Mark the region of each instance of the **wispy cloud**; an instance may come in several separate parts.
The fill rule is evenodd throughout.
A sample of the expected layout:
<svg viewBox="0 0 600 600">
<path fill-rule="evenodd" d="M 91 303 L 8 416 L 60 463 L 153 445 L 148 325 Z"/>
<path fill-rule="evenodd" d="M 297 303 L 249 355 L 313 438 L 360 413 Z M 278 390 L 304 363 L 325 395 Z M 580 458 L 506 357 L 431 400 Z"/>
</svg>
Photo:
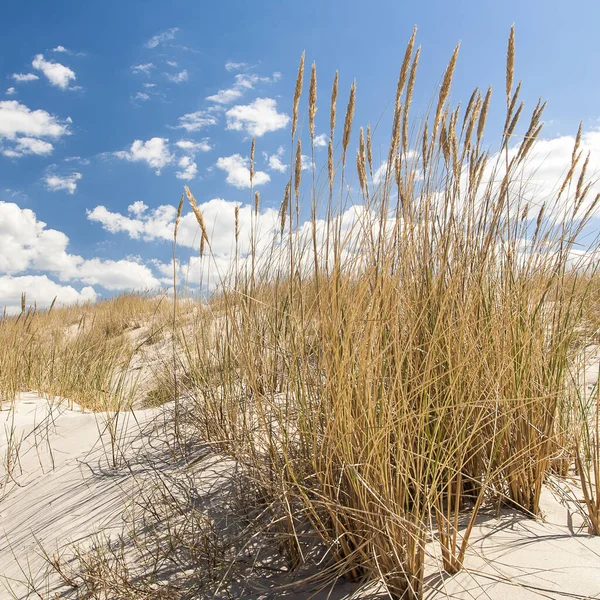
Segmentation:
<svg viewBox="0 0 600 600">
<path fill-rule="evenodd" d="M 234 83 L 232 87 L 219 90 L 216 94 L 206 97 L 206 100 L 220 104 L 229 104 L 241 98 L 246 91 L 254 88 L 257 83 L 272 83 L 278 81 L 280 77 L 280 73 L 276 72 L 270 77 L 262 77 L 255 74 L 236 74 Z"/>
<path fill-rule="evenodd" d="M 131 68 L 132 72 L 137 74 L 138 73 L 142 73 L 146 75 L 149 75 L 151 70 L 155 68 L 154 64 L 150 62 L 150 63 L 139 64 L 137 65 L 132 65 Z"/>
<path fill-rule="evenodd" d="M 10 87 L 6 90 L 5 94 L 9 96 L 12 95 L 16 94 L 16 90 L 14 87 Z"/>
<path fill-rule="evenodd" d="M 175 127 L 184 129 L 189 132 L 197 131 L 203 128 L 217 124 L 218 120 L 216 116 L 208 111 L 199 111 L 189 113 L 179 117 L 179 124 Z"/>
<path fill-rule="evenodd" d="M 186 69 L 183 69 L 183 70 L 177 73 L 173 74 L 165 73 L 166 77 L 171 81 L 178 84 L 180 83 L 187 82 L 188 80 L 188 73 Z"/>
<path fill-rule="evenodd" d="M 248 67 L 248 63 L 244 62 L 238 62 L 228 61 L 225 65 L 225 69 L 230 72 L 243 69 Z"/>
<path fill-rule="evenodd" d="M 142 92 L 137 92 L 134 97 L 133 95 L 132 97 L 132 101 L 146 101 L 150 99 L 150 95 L 148 93 Z"/>
<path fill-rule="evenodd" d="M 146 48 L 154 48 L 167 41 L 174 39 L 180 28 L 171 28 L 159 34 L 152 37 L 145 45 Z"/>
<path fill-rule="evenodd" d="M 185 152 L 194 153 L 198 151 L 205 152 L 211 151 L 212 147 L 209 143 L 209 138 L 205 138 L 197 142 L 191 140 L 183 139 L 178 141 L 175 145 L 179 148 Z"/>
</svg>

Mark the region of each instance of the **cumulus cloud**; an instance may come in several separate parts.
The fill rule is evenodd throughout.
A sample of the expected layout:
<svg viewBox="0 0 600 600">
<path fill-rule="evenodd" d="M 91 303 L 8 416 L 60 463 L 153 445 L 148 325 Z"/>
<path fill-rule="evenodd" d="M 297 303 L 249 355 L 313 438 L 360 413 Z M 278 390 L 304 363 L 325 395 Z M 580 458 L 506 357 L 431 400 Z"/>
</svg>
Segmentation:
<svg viewBox="0 0 600 600">
<path fill-rule="evenodd" d="M 14 100 L 0 101 L 0 150 L 5 156 L 18 157 L 28 154 L 47 155 L 54 149 L 51 143 L 40 138 L 58 139 L 69 134 L 68 126 L 60 122 L 58 118 L 43 110 L 31 110 L 26 106 Z"/>
<path fill-rule="evenodd" d="M 211 151 L 212 147 L 209 142 L 209 138 L 204 138 L 196 142 L 191 140 L 183 139 L 176 142 L 176 146 L 185 152 L 194 153 L 198 151 L 205 152 Z"/>
<path fill-rule="evenodd" d="M 16 94 L 16 89 L 14 87 L 10 87 L 5 91 L 6 95 L 12 95 Z"/>
<path fill-rule="evenodd" d="M 32 62 L 32 66 L 37 70 L 40 70 L 46 77 L 52 85 L 58 87 L 63 90 L 69 89 L 70 83 L 76 80 L 75 72 L 69 68 L 59 63 L 45 60 L 43 54 L 37 54 Z"/>
<path fill-rule="evenodd" d="M 145 45 L 146 48 L 154 48 L 167 41 L 174 39 L 180 28 L 171 28 L 159 34 L 152 37 Z"/>
<path fill-rule="evenodd" d="M 53 52 L 58 53 L 67 53 L 69 52 L 64 46 L 60 45 L 52 49 Z"/>
<path fill-rule="evenodd" d="M 218 121 L 216 116 L 208 111 L 203 111 L 198 111 L 186 114 L 179 118 L 179 124 L 176 128 L 182 128 L 189 132 L 197 131 L 203 128 L 217 124 Z"/>
<path fill-rule="evenodd" d="M 20 135 L 40 137 L 44 137 L 59 138 L 69 133 L 67 126 L 60 123 L 56 117 L 43 110 L 30 110 L 26 105 L 22 104 L 15 100 L 8 100 L 6 101 L 0 101 L 0 138 L 14 139 Z"/>
<path fill-rule="evenodd" d="M 236 154 L 226 157 L 220 157 L 217 161 L 216 166 L 227 173 L 227 183 L 241 189 L 250 187 L 250 181 L 249 158 Z M 266 173 L 262 171 L 257 171 L 254 173 L 253 184 L 255 186 L 264 184 L 270 181 L 270 176 Z"/>
<path fill-rule="evenodd" d="M 37 300 L 38 306 L 49 305 L 55 295 L 60 303 L 93 300 L 97 297 L 93 286 L 98 285 L 108 290 L 143 289 L 158 287 L 160 283 L 154 276 L 151 269 L 136 259 L 129 258 L 115 261 L 95 258 L 88 260 L 68 252 L 69 239 L 63 232 L 48 228 L 44 222 L 38 220 L 34 212 L 28 209 L 21 209 L 16 203 L 0 201 L 0 303 L 10 306 L 19 304 L 21 292 L 26 291 L 29 301 Z M 60 282 L 79 282 L 87 285 L 78 291 L 71 285 L 61 285 L 49 279 L 48 274 L 56 276 Z M 42 276 L 30 272 L 43 272 Z"/>
<path fill-rule="evenodd" d="M 151 70 L 155 67 L 153 63 L 143 63 L 145 64 L 132 65 L 131 68 L 132 72 L 136 74 L 138 73 L 142 73 L 145 75 L 149 75 Z"/>
<path fill-rule="evenodd" d="M 282 173 L 286 173 L 288 166 L 282 162 L 282 158 L 284 153 L 284 147 L 280 145 L 276 152 L 276 153 L 270 155 L 263 151 L 263 157 L 267 160 L 269 169 Z"/>
<path fill-rule="evenodd" d="M 258 83 L 271 83 L 278 80 L 281 74 L 275 72 L 272 77 L 261 77 L 255 74 L 236 74 L 233 86 L 229 88 L 219 90 L 216 94 L 206 97 L 206 100 L 220 104 L 229 104 L 240 98 L 247 90 L 252 89 Z"/>
<path fill-rule="evenodd" d="M 145 162 L 154 169 L 157 175 L 161 172 L 162 168 L 172 162 L 174 158 L 169 151 L 167 138 L 154 137 L 147 141 L 135 140 L 128 151 L 118 151 L 113 154 L 118 158 L 133 162 Z"/>
<path fill-rule="evenodd" d="M 12 276 L 5 275 L 0 277 L 0 306 L 6 307 L 7 313 L 12 314 L 20 312 L 21 308 L 20 301 L 21 295 L 24 291 L 29 305 L 35 302 L 38 308 L 48 308 L 52 302 L 56 298 L 55 306 L 67 305 L 77 303 L 94 302 L 97 298 L 97 294 L 93 287 L 85 286 L 79 291 L 70 285 L 61 285 L 51 280 L 45 275 L 34 275 Z"/>
<path fill-rule="evenodd" d="M 90 221 L 100 223 L 105 230 L 111 233 L 125 232 L 133 239 L 143 239 L 147 240 L 160 239 L 172 239 L 176 208 L 169 205 L 164 205 L 150 211 L 142 201 L 137 201 L 128 207 L 128 215 L 112 212 L 101 205 L 87 211 L 87 217 Z"/>
<path fill-rule="evenodd" d="M 28 73 L 24 74 L 20 73 L 13 73 L 12 78 L 16 81 L 21 83 L 34 81 L 39 79 L 40 78 L 36 75 L 32 73 Z"/>
<path fill-rule="evenodd" d="M 88 220 L 102 224 L 103 229 L 113 234 L 124 233 L 133 239 L 172 242 L 174 225 L 177 210 L 175 206 L 163 205 L 155 209 L 144 208 L 141 212 L 134 211 L 134 204 L 128 207 L 128 215 L 110 211 L 103 206 L 98 206 L 87 212 Z M 235 208 L 239 207 L 240 249 L 242 253 L 247 252 L 249 246 L 253 207 L 219 198 L 214 198 L 206 202 L 199 202 L 199 207 L 203 214 L 211 241 L 211 248 L 215 254 L 227 256 L 233 251 L 234 242 Z M 256 224 L 259 247 L 266 247 L 272 240 L 272 235 L 279 227 L 278 211 L 268 208 L 259 212 Z M 198 224 L 192 212 L 187 212 L 182 217 L 178 231 L 178 244 L 191 248 L 199 244 Z"/>
<path fill-rule="evenodd" d="M 71 195 L 75 193 L 77 186 L 77 182 L 82 178 L 82 174 L 78 172 L 75 172 L 68 175 L 62 176 L 54 174 L 47 174 L 43 179 L 48 190 L 53 191 L 65 191 Z"/>
<path fill-rule="evenodd" d="M 181 170 L 176 172 L 176 177 L 184 180 L 188 180 L 194 179 L 197 175 L 198 170 L 196 164 L 191 156 L 184 156 L 179 159 L 178 164 Z"/>
<path fill-rule="evenodd" d="M 278 113 L 275 100 L 271 98 L 258 98 L 248 105 L 238 105 L 233 107 L 226 112 L 227 125 L 227 129 L 247 132 L 250 136 L 260 137 L 266 133 L 285 128 L 288 124 L 290 120 L 289 116 L 283 113 Z"/>
<path fill-rule="evenodd" d="M 173 74 L 165 73 L 166 77 L 171 81 L 178 84 L 180 83 L 187 82 L 188 80 L 188 73 L 186 69 L 183 69 L 183 70 L 177 73 Z"/>
</svg>

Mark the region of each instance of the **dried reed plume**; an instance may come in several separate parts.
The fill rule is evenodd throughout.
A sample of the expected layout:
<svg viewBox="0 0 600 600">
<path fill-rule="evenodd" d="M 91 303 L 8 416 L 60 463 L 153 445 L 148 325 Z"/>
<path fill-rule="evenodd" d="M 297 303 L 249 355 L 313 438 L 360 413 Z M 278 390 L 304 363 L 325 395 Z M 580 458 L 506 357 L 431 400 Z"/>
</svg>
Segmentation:
<svg viewBox="0 0 600 600">
<path fill-rule="evenodd" d="M 175 222 L 174 231 L 174 237 L 175 241 L 177 239 L 177 235 L 182 213 L 184 201 L 184 194 L 182 194 L 178 205 Z"/>
<path fill-rule="evenodd" d="M 455 48 L 449 63 L 446 69 L 438 97 L 438 100 L 433 125 L 432 136 L 432 140 L 435 140 L 437 136 L 439 123 L 443 108 L 447 101 L 450 93 L 451 85 L 456 64 L 460 47 L 460 42 Z"/>
<path fill-rule="evenodd" d="M 410 72 L 407 89 L 405 102 L 403 110 L 402 135 L 402 146 L 405 156 L 408 152 L 408 137 L 409 119 L 408 117 L 413 95 L 417 69 L 420 55 L 421 48 L 418 47 L 413 60 Z"/>
<path fill-rule="evenodd" d="M 342 144 L 342 164 L 345 165 L 346 159 L 347 149 L 350 141 L 353 117 L 354 115 L 356 92 L 356 82 L 353 81 L 350 92 L 348 104 L 345 119 Z"/>
<path fill-rule="evenodd" d="M 310 85 L 309 92 L 309 125 L 311 141 L 314 145 L 315 123 L 315 117 L 317 110 L 317 88 L 316 69 L 316 65 L 313 61 L 312 66 Z"/>
<path fill-rule="evenodd" d="M 292 183 L 288 182 L 285 189 L 284 193 L 284 197 L 282 203 L 280 207 L 279 215 L 280 219 L 280 231 L 281 235 L 283 235 L 288 208 L 289 203 L 290 199 L 291 189 L 291 184 Z"/>
<path fill-rule="evenodd" d="M 204 221 L 202 213 L 197 204 L 196 200 L 194 196 L 187 185 L 183 187 L 184 189 L 201 230 L 202 239 L 209 245 L 209 240 L 207 230 Z"/>
<path fill-rule="evenodd" d="M 371 178 L 373 177 L 373 162 L 372 147 L 371 130 L 370 123 L 367 127 L 367 156 Z"/>
<path fill-rule="evenodd" d="M 293 140 L 295 135 L 297 127 L 298 117 L 298 111 L 299 101 L 301 96 L 303 84 L 304 65 L 305 59 L 305 52 L 303 51 L 300 61 L 297 77 L 295 90 L 293 104 L 292 129 L 291 135 Z"/>
<path fill-rule="evenodd" d="M 515 49 L 515 36 L 514 23 L 511 27 L 508 44 L 506 70 L 506 94 L 507 104 L 510 103 L 510 99 L 513 81 L 514 73 Z"/>
</svg>

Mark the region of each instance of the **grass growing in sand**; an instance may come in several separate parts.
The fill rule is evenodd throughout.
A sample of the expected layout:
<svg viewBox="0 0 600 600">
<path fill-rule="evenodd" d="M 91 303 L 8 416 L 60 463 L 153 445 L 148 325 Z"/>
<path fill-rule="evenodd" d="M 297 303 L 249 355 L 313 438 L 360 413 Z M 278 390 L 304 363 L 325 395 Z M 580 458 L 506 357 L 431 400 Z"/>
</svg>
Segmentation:
<svg viewBox="0 0 600 600">
<path fill-rule="evenodd" d="M 522 174 L 542 129 L 543 105 L 540 101 L 524 124 L 519 84 L 514 84 L 514 31 L 510 33 L 507 53 L 505 126 L 497 148 L 491 153 L 483 141 L 492 91 L 474 91 L 464 110 L 449 103 L 458 46 L 447 67 L 430 116 L 413 123 L 410 110 L 420 54 L 413 32 L 400 69 L 386 164 L 380 171 L 373 164 L 373 135 L 382 133 L 353 124 L 357 87 L 351 84 L 341 135 L 337 130 L 338 77 L 336 72 L 331 93 L 327 167 L 303 176 L 299 125 L 305 68 L 302 55 L 293 101 L 290 176 L 280 208 L 280 226 L 266 250 L 258 251 L 260 196 L 254 194 L 249 254 L 236 256 L 236 270 L 227 274 L 213 270 L 215 296 L 198 311 L 174 301 L 164 315 L 157 301 L 130 296 L 100 305 L 23 314 L 0 322 L 0 393 L 7 399 L 23 389 L 36 389 L 95 408 L 108 406 L 134 356 L 122 331 L 161 313 L 160 327 L 170 332 L 171 350 L 148 397 L 153 404 L 175 397 L 175 453 L 186 454 L 179 426 L 235 460 L 246 480 L 244 494 L 258 506 L 264 534 L 276 540 L 290 571 L 319 566 L 318 580 L 382 580 L 391 596 L 413 600 L 423 597 L 425 564 L 433 556 L 440 569 L 453 574 L 463 568 L 471 530 L 482 505 L 510 505 L 532 516 L 539 514 L 541 489 L 550 473 L 566 474 L 574 464 L 581 479 L 592 532 L 598 534 L 599 461 L 597 397 L 582 399 L 575 374 L 581 349 L 595 331 L 598 282 L 592 259 L 598 244 L 582 237 L 600 198 L 587 198 L 591 182 L 580 149 L 581 128 L 563 182 L 552 198 L 537 199 Z M 316 65 L 311 68 L 307 110 L 312 159 L 318 93 Z M 213 262 L 210 237 L 192 191 L 185 192 L 200 226 L 202 260 Z M 354 170 L 348 149 L 356 136 L 359 140 Z M 310 203 L 310 220 L 301 221 L 303 202 Z M 255 142 L 251 149 L 250 179 L 253 183 Z M 574 252 L 583 242 L 588 253 Z M 236 249 L 239 235 L 236 211 Z"/>
</svg>

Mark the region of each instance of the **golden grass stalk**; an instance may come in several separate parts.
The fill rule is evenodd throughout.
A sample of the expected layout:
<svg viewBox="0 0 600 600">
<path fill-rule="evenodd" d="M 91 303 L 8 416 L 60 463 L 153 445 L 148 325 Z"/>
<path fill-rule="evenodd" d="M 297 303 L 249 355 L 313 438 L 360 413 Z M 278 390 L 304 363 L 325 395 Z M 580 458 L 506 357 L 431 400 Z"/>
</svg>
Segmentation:
<svg viewBox="0 0 600 600">
<path fill-rule="evenodd" d="M 291 135 L 293 140 L 294 139 L 297 127 L 298 117 L 298 111 L 299 103 L 302 91 L 303 83 L 304 68 L 305 56 L 305 52 L 303 51 L 300 61 L 297 77 L 295 89 L 293 102 L 292 121 L 292 130 Z"/>
<path fill-rule="evenodd" d="M 351 135 L 352 123 L 354 115 L 356 92 L 356 83 L 353 81 L 351 88 L 346 112 L 344 126 L 342 144 L 342 165 L 345 165 L 347 151 Z"/>
<path fill-rule="evenodd" d="M 310 83 L 309 94 L 309 127 L 311 139 L 311 144 L 315 145 L 314 144 L 315 124 L 315 117 L 317 110 L 317 88 L 316 69 L 316 65 L 313 61 L 312 67 Z"/>
</svg>

